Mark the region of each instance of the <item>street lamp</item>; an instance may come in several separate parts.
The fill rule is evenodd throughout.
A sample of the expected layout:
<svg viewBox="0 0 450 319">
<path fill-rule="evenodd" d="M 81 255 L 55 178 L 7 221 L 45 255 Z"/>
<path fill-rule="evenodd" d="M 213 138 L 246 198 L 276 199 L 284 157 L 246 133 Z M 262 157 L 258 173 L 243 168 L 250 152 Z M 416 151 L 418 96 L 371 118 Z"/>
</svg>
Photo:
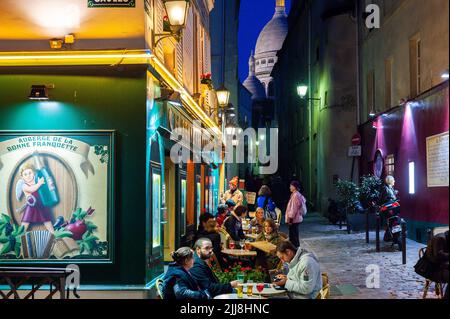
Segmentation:
<svg viewBox="0 0 450 319">
<path fill-rule="evenodd" d="M 227 105 L 228 106 L 230 96 L 230 92 L 223 84 L 221 87 L 216 90 L 217 97 L 219 106 L 224 109 Z"/>
<path fill-rule="evenodd" d="M 297 87 L 297 93 L 301 99 L 310 100 L 319 101 L 321 100 L 320 96 L 319 98 L 306 98 L 306 96 L 308 92 L 308 86 L 305 84 L 299 84 Z"/>
<path fill-rule="evenodd" d="M 187 16 L 189 4 L 189 0 L 163 0 L 164 7 L 166 12 L 169 25 L 169 30 L 164 29 L 165 32 L 161 34 L 155 34 L 155 38 L 158 37 L 160 38 L 155 42 L 155 47 L 163 38 L 174 37 L 178 42 L 181 37 L 181 30 L 185 27 Z"/>
<path fill-rule="evenodd" d="M 297 86 L 297 93 L 302 99 L 305 98 L 306 95 L 308 90 L 308 86 L 303 84 L 301 84 Z"/>
</svg>

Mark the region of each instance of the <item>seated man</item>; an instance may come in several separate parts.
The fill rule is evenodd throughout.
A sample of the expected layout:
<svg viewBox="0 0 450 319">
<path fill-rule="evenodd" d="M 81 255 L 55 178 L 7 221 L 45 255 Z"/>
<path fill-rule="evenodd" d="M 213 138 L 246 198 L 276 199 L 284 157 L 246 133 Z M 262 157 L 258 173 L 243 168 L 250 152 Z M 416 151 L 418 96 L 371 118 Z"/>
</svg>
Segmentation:
<svg viewBox="0 0 450 319">
<path fill-rule="evenodd" d="M 200 238 L 202 233 L 204 232 L 205 228 L 206 225 L 209 220 L 214 219 L 214 216 L 211 214 L 207 212 L 204 213 L 199 216 L 199 222 L 198 230 L 195 232 L 193 241 L 194 240 L 195 241 L 199 238 Z"/>
<path fill-rule="evenodd" d="M 315 255 L 301 248 L 297 248 L 289 241 L 283 241 L 278 244 L 276 249 L 277 255 L 283 262 L 288 263 L 289 270 L 287 275 L 280 274 L 276 276 L 276 281 L 273 283 L 277 286 L 284 286 L 291 298 L 298 299 L 315 299 L 322 288 L 322 278 L 319 264 Z"/>
<path fill-rule="evenodd" d="M 247 207 L 245 206 L 237 206 L 234 211 L 224 222 L 223 226 L 228 233 L 234 241 L 239 241 L 246 238 L 242 228 L 242 219 L 245 218 L 247 211 Z"/>
<path fill-rule="evenodd" d="M 206 290 L 214 297 L 223 294 L 232 293 L 233 289 L 237 287 L 239 281 L 233 281 L 228 284 L 224 284 L 220 283 L 218 279 L 207 263 L 211 257 L 213 253 L 213 248 L 211 240 L 207 238 L 201 238 L 196 241 L 194 247 L 195 251 L 194 256 L 194 266 L 190 270 L 191 275 L 195 278 L 198 284 L 201 289 Z"/>
</svg>

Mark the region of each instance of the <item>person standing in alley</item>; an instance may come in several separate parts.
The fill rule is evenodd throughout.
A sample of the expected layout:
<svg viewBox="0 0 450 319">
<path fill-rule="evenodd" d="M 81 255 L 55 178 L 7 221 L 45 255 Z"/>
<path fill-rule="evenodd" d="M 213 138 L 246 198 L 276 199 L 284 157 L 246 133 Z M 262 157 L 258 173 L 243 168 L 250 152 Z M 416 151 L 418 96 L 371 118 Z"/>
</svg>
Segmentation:
<svg viewBox="0 0 450 319">
<path fill-rule="evenodd" d="M 298 232 L 299 225 L 303 220 L 304 215 L 306 215 L 306 200 L 300 192 L 301 187 L 299 181 L 291 181 L 290 186 L 291 195 L 287 207 L 286 212 L 285 221 L 289 228 L 289 239 L 293 245 L 297 248 L 300 246 L 299 239 L 299 230 Z"/>
</svg>

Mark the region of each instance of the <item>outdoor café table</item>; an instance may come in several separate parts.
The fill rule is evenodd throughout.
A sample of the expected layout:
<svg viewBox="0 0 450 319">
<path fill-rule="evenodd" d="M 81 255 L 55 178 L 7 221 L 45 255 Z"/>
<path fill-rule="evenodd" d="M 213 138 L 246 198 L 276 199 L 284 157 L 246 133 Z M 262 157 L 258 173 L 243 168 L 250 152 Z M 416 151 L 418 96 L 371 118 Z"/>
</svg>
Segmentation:
<svg viewBox="0 0 450 319">
<path fill-rule="evenodd" d="M 267 253 L 271 253 L 275 251 L 276 250 L 276 246 L 273 244 L 269 242 L 265 241 L 257 241 L 253 242 L 248 243 L 255 248 Z"/>
<path fill-rule="evenodd" d="M 12 295 L 14 295 L 14 299 L 20 299 L 18 292 L 19 287 L 26 284 L 31 285 L 31 291 L 22 299 L 27 299 L 31 298 L 34 299 L 34 295 L 43 285 L 48 284 L 50 285 L 50 290 L 46 299 L 51 299 L 53 295 L 59 291 L 60 295 L 60 299 L 66 299 L 65 290 L 67 277 L 72 274 L 75 270 L 63 268 L 48 268 L 26 267 L 0 267 L 0 284 L 6 283 L 10 288 L 10 292 L 5 293 L 0 289 L 0 297 L 7 300 Z M 69 291 L 67 294 L 67 299 L 69 296 Z M 56 289 L 52 289 L 54 285 Z"/>
<path fill-rule="evenodd" d="M 225 254 L 237 257 L 255 257 L 257 256 L 257 252 L 255 251 L 244 250 L 238 249 L 224 249 L 221 251 L 224 255 Z"/>
<path fill-rule="evenodd" d="M 265 297 L 260 298 L 259 296 L 247 296 L 246 293 L 243 293 L 243 297 L 242 298 L 238 298 L 237 294 L 235 293 L 232 293 L 228 294 L 224 294 L 215 296 L 214 299 L 266 299 Z"/>
<path fill-rule="evenodd" d="M 273 284 L 267 284 L 266 282 L 266 286 L 269 285 L 269 288 L 265 287 L 263 291 L 261 293 L 257 291 L 256 284 L 254 284 L 253 289 L 253 295 L 257 295 L 261 294 L 262 296 L 266 296 L 266 297 L 282 295 L 287 293 L 287 290 L 283 289 L 275 289 Z M 244 291 L 246 291 L 246 287 L 244 287 Z"/>
<path fill-rule="evenodd" d="M 250 234 L 245 234 L 246 237 L 253 240 L 256 240 L 258 236 L 257 234 L 253 234 L 249 233 Z"/>
</svg>

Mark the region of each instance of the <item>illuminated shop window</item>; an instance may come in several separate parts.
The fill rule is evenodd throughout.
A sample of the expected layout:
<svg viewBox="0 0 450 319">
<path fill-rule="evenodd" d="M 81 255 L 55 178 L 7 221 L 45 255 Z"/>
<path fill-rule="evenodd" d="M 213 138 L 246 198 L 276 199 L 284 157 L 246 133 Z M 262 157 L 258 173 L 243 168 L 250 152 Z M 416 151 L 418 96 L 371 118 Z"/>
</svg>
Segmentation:
<svg viewBox="0 0 450 319">
<path fill-rule="evenodd" d="M 186 235 L 186 200 L 187 188 L 187 184 L 186 179 L 181 179 L 181 196 L 180 200 L 181 220 L 181 228 L 180 226 L 181 235 L 184 236 Z"/>
<path fill-rule="evenodd" d="M 409 165 L 409 194 L 415 194 L 415 166 L 414 162 L 410 162 Z"/>
<path fill-rule="evenodd" d="M 153 173 L 152 178 L 153 183 L 152 188 L 152 194 L 153 198 L 152 203 L 152 210 L 153 216 L 152 220 L 153 222 L 152 247 L 155 248 L 161 246 L 161 225 L 160 227 L 161 219 L 161 175 L 159 174 Z"/>
</svg>

